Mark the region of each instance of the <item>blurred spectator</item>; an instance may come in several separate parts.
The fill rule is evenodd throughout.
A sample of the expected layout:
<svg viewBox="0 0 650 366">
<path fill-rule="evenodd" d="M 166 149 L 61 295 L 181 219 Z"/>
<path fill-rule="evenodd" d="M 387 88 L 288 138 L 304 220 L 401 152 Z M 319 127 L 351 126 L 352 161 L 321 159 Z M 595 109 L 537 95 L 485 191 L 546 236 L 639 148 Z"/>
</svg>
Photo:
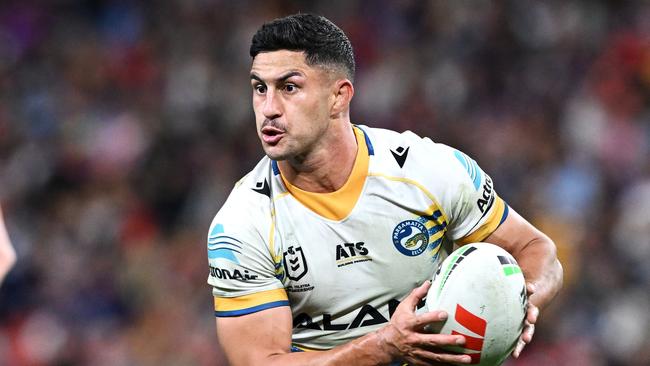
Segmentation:
<svg viewBox="0 0 650 366">
<path fill-rule="evenodd" d="M 650 81 L 650 3 L 643 1 L 470 1 L 360 0 L 272 1 L 174 0 L 165 2 L 56 0 L 47 2 L 14 0 L 0 2 L 0 198 L 6 211 L 19 260 L 0 290 L 0 365 L 226 365 L 216 342 L 204 242 L 210 220 L 231 189 L 231 185 L 261 158 L 250 105 L 248 45 L 253 32 L 265 20 L 300 11 L 321 13 L 343 27 L 355 46 L 358 68 L 352 119 L 357 123 L 413 131 L 468 152 L 491 174 L 500 193 L 512 207 L 531 218 L 555 239 L 567 274 L 566 286 L 552 307 L 546 310 L 534 341 L 512 365 L 650 365 L 650 266 Z"/>
<path fill-rule="evenodd" d="M 14 265 L 16 260 L 16 255 L 15 250 L 11 242 L 5 225 L 3 213 L 0 206 L 0 287 L 4 279 L 7 274 L 11 269 Z"/>
</svg>

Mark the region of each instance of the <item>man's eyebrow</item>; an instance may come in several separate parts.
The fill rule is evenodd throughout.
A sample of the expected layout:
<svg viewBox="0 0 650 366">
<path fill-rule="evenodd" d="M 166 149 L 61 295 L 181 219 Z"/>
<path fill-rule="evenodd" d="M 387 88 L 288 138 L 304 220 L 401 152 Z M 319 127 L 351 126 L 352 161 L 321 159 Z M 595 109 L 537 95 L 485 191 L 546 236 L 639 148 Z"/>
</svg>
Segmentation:
<svg viewBox="0 0 650 366">
<path fill-rule="evenodd" d="M 290 71 L 273 80 L 276 82 L 280 82 L 284 81 L 289 78 L 295 76 L 303 76 L 303 73 L 302 73 L 298 71 Z M 259 76 L 254 73 L 251 73 L 250 76 L 251 79 L 258 81 L 261 83 L 266 83 Z"/>
</svg>

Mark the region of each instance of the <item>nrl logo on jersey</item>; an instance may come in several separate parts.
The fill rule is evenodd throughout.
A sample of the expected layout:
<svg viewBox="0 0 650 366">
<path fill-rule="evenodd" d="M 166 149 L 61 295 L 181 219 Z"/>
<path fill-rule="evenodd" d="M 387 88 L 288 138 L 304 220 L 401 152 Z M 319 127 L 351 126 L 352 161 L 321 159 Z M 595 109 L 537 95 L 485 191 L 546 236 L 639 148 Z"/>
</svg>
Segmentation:
<svg viewBox="0 0 650 366">
<path fill-rule="evenodd" d="M 298 281 L 307 273 L 308 269 L 307 264 L 304 253 L 301 247 L 289 246 L 287 250 L 283 252 L 283 259 L 284 267 L 287 278 L 294 281 Z"/>
</svg>

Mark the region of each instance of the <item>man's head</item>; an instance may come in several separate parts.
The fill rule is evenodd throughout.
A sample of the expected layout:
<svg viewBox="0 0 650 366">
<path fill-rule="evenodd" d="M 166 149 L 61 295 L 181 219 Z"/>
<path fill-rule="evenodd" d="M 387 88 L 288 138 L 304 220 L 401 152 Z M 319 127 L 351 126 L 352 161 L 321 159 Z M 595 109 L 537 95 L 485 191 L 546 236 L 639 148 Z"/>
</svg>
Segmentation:
<svg viewBox="0 0 650 366">
<path fill-rule="evenodd" d="M 307 64 L 314 66 L 328 67 L 344 73 L 345 77 L 353 82 L 355 71 L 355 64 L 352 45 L 343 31 L 329 20 L 324 17 L 311 14 L 296 14 L 287 17 L 274 20 L 263 25 L 254 35 L 250 48 L 250 55 L 254 58 L 261 52 L 284 50 L 304 52 Z"/>
<path fill-rule="evenodd" d="M 253 37 L 250 52 L 253 59 L 251 70 L 251 84 L 253 91 L 253 103 L 258 133 L 266 154 L 274 160 L 297 159 L 306 159 L 314 152 L 336 147 L 330 143 L 339 138 L 341 129 L 349 127 L 349 104 L 353 94 L 352 78 L 355 69 L 351 44 L 341 29 L 323 17 L 306 14 L 298 14 L 275 20 L 263 25 Z"/>
</svg>

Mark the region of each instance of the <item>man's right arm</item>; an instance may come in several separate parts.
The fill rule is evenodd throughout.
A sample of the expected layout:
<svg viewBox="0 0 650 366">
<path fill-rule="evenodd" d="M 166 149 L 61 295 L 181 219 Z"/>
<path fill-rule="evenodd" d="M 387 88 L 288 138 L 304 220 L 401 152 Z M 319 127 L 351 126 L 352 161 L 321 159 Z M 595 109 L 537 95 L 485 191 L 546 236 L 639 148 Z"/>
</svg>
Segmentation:
<svg viewBox="0 0 650 366">
<path fill-rule="evenodd" d="M 218 338 L 231 366 L 262 365 L 274 366 L 309 365 L 354 365 L 363 366 L 388 365 L 396 361 L 406 362 L 411 365 L 436 365 L 442 363 L 468 364 L 471 360 L 470 356 L 445 353 L 435 348 L 440 346 L 464 344 L 465 338 L 460 336 L 423 333 L 424 325 L 443 320 L 447 317 L 443 311 L 434 311 L 418 315 L 415 314 L 416 304 L 425 296 L 430 285 L 428 281 L 423 285 L 417 288 L 399 305 L 389 323 L 380 329 L 355 340 L 327 351 L 317 352 L 291 352 L 292 315 L 289 307 L 285 306 L 273 308 L 237 317 L 218 317 L 216 321 Z"/>
</svg>

